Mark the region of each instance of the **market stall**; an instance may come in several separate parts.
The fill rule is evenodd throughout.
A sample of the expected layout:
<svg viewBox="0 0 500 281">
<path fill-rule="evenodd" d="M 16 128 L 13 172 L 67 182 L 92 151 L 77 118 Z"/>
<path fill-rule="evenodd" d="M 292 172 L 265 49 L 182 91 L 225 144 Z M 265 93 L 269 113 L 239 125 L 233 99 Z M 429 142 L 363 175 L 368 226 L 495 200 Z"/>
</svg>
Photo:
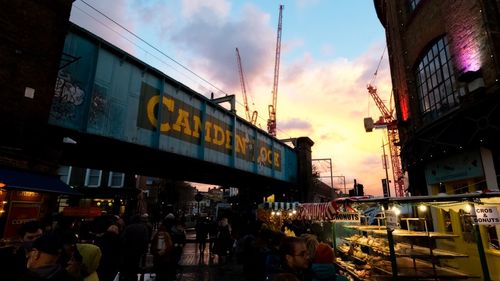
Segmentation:
<svg viewBox="0 0 500 281">
<path fill-rule="evenodd" d="M 459 280 L 471 279 L 492 280 L 490 276 L 499 276 L 498 269 L 500 265 L 498 245 L 498 230 L 500 223 L 497 206 L 500 206 L 500 193 L 496 192 L 478 193 L 441 196 L 421 196 L 415 197 L 359 199 L 350 206 L 359 213 L 360 219 L 359 223 L 341 224 L 345 232 L 336 231 L 337 265 L 350 274 L 353 280 Z"/>
</svg>

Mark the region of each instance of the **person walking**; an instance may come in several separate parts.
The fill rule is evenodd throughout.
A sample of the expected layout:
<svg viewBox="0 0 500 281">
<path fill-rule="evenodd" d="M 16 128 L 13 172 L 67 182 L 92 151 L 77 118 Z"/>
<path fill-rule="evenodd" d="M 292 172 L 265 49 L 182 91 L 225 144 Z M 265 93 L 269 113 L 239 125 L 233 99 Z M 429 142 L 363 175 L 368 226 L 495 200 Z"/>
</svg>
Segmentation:
<svg viewBox="0 0 500 281">
<path fill-rule="evenodd" d="M 208 226 L 205 218 L 199 217 L 196 224 L 195 228 L 196 234 L 196 240 L 198 244 L 198 248 L 200 253 L 200 259 L 202 259 L 205 251 L 206 246 L 206 242 L 208 234 Z"/>
<path fill-rule="evenodd" d="M 174 247 L 173 246 L 172 259 L 172 268 L 173 280 L 175 278 L 177 271 L 180 267 L 179 263 L 181 259 L 184 247 L 186 243 L 186 235 L 184 226 L 181 220 L 177 220 L 172 228 L 171 227 L 170 233 Z"/>
<path fill-rule="evenodd" d="M 219 223 L 218 231 L 217 236 L 214 243 L 214 253 L 218 256 L 219 260 L 219 265 L 223 265 L 227 262 L 227 258 L 230 253 L 233 244 L 233 240 L 231 234 L 231 228 L 228 222 L 228 218 L 222 218 Z"/>
<path fill-rule="evenodd" d="M 121 248 L 119 228 L 116 224 L 112 224 L 108 226 L 105 232 L 97 235 L 94 244 L 98 246 L 101 250 L 102 254 L 101 261 L 97 270 L 97 273 L 101 281 L 113 281 L 118 271 L 121 254 Z"/>
<path fill-rule="evenodd" d="M 169 277 L 172 277 L 172 272 L 176 270 L 172 270 L 173 250 L 174 246 L 170 235 L 167 230 L 166 223 L 160 223 L 158 230 L 154 235 L 152 240 L 151 247 L 151 252 L 153 256 L 153 271 L 155 272 L 157 281 L 164 281 L 173 280 Z"/>
<path fill-rule="evenodd" d="M 137 281 L 137 274 L 139 273 L 141 257 L 147 252 L 148 246 L 150 240 L 148 227 L 142 222 L 138 216 L 135 216 L 131 219 L 132 223 L 126 227 L 122 234 L 122 252 L 123 250 L 122 263 L 120 269 L 120 281 Z"/>
</svg>

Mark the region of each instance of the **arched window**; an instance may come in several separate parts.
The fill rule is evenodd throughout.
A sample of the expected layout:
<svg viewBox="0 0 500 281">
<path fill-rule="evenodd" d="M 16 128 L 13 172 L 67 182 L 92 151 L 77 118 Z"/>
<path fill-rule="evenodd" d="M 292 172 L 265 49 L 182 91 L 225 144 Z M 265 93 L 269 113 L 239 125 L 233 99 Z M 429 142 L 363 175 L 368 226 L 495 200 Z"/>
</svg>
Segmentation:
<svg viewBox="0 0 500 281">
<path fill-rule="evenodd" d="M 423 56 L 420 61 L 415 71 L 416 84 L 419 101 L 419 106 L 421 114 L 426 122 L 434 120 L 449 110 L 455 107 L 459 104 L 459 96 L 463 96 L 465 92 L 464 88 L 458 86 L 453 69 L 448 46 L 448 41 L 446 37 L 442 37 L 433 44 Z"/>
</svg>

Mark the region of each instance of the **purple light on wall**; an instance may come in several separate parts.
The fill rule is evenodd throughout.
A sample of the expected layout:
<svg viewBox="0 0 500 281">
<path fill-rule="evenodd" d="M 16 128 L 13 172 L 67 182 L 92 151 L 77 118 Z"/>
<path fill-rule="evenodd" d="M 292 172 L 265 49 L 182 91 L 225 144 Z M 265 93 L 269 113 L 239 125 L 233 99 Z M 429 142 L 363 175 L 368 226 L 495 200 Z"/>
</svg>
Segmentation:
<svg viewBox="0 0 500 281">
<path fill-rule="evenodd" d="M 472 50 L 472 48 L 468 48 L 466 49 L 462 49 L 460 53 L 456 54 L 458 55 L 458 60 L 460 72 L 464 73 L 470 71 L 476 71 L 480 69 L 481 67 L 480 60 L 479 51 L 475 50 Z"/>
<path fill-rule="evenodd" d="M 457 69 L 460 73 L 463 73 L 471 71 L 478 71 L 481 67 L 481 63 L 480 58 L 481 56 L 479 43 L 476 37 L 471 35 L 475 33 L 470 33 L 465 36 L 463 34 L 459 34 L 455 37 L 459 40 L 455 40 L 454 53 L 456 57 Z"/>
</svg>

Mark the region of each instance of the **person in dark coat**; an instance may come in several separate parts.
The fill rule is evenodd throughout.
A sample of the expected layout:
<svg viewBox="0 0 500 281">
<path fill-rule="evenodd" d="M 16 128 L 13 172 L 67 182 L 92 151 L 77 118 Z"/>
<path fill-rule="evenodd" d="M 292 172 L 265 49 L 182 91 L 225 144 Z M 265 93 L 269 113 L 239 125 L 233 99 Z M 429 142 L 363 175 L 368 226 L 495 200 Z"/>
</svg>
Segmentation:
<svg viewBox="0 0 500 281">
<path fill-rule="evenodd" d="M 28 270 L 16 280 L 19 281 L 83 281 L 82 280 L 66 271 L 58 262 L 58 260 L 63 250 L 63 244 L 61 238 L 54 234 L 46 234 L 34 240 L 32 249 L 28 252 L 27 268 Z"/>
<path fill-rule="evenodd" d="M 153 264 L 154 262 L 153 270 L 156 274 L 156 281 L 165 281 L 172 280 L 175 275 L 175 268 L 176 267 L 172 266 L 173 262 L 173 252 L 174 246 L 170 235 L 164 223 L 161 223 L 157 231 L 153 237 L 151 244 L 151 252 L 153 256 Z"/>
<path fill-rule="evenodd" d="M 233 241 L 231 234 L 231 228 L 228 222 L 228 218 L 222 218 L 219 223 L 218 233 L 216 239 L 214 243 L 214 253 L 218 255 L 219 259 L 219 264 L 226 264 L 227 258 L 230 253 L 232 249 Z"/>
<path fill-rule="evenodd" d="M 136 216 L 131 219 L 132 223 L 126 227 L 122 235 L 122 248 L 123 258 L 120 270 L 120 280 L 125 281 L 137 281 L 137 274 L 139 273 L 141 257 L 147 252 L 148 246 L 150 240 L 148 227 L 140 221 L 140 217 Z"/>
<path fill-rule="evenodd" d="M 196 240 L 198 244 L 198 248 L 200 253 L 200 258 L 203 257 L 204 252 L 205 252 L 207 236 L 208 236 L 208 226 L 205 219 L 200 217 L 199 217 L 197 221 L 197 223 L 195 227 L 196 235 Z"/>
<path fill-rule="evenodd" d="M 97 235 L 94 244 L 98 246 L 101 250 L 102 255 L 100 263 L 97 271 L 100 281 L 113 281 L 118 271 L 120 261 L 121 253 L 121 246 L 120 239 L 119 228 L 116 224 L 111 224 L 104 233 Z"/>
<path fill-rule="evenodd" d="M 28 269 L 26 267 L 27 259 L 27 255 L 29 251 L 32 247 L 33 241 L 42 236 L 43 232 L 42 224 L 37 221 L 30 221 L 23 224 L 18 231 L 18 235 L 20 239 L 18 245 L 7 250 L 10 250 L 4 253 L 0 259 L 0 263 L 4 269 L 1 271 L 2 277 L 6 280 L 13 280 Z"/>
<path fill-rule="evenodd" d="M 173 260 L 173 265 L 176 269 L 179 268 L 179 264 L 183 251 L 183 249 L 186 243 L 186 235 L 183 223 L 180 221 L 176 221 L 175 225 L 172 227 L 170 233 L 173 244 L 173 250 L 172 254 Z"/>
</svg>

